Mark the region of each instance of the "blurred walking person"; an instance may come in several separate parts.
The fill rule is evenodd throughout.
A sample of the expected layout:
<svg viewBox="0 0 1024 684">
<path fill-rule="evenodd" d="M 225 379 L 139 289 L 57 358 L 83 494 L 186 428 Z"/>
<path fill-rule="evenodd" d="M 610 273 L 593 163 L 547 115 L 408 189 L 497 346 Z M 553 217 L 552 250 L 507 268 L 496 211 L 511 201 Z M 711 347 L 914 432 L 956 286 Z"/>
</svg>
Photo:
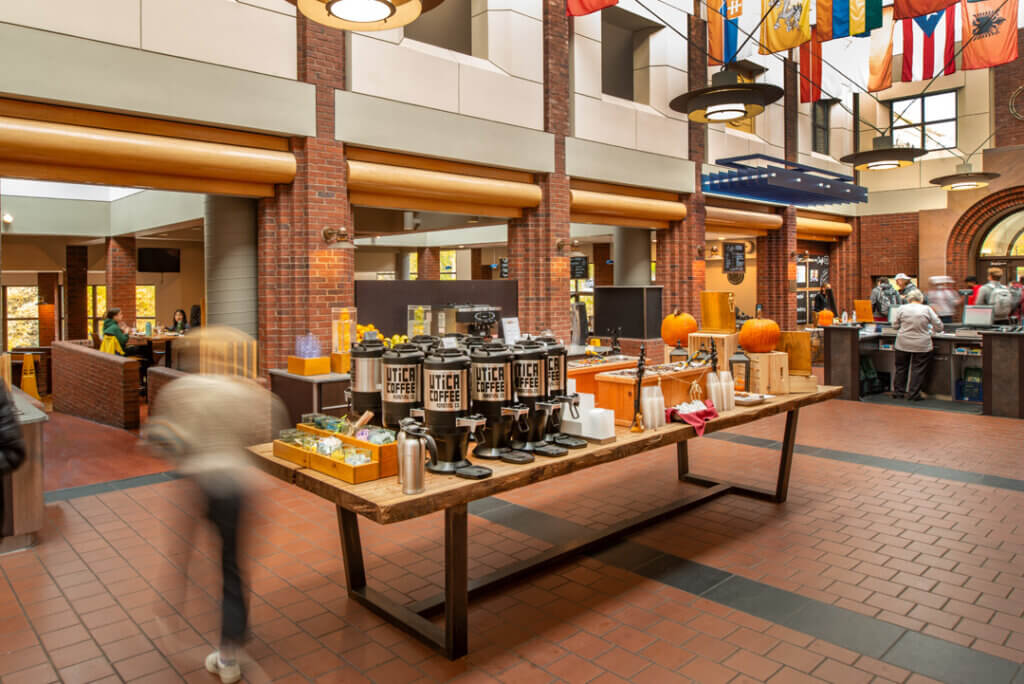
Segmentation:
<svg viewBox="0 0 1024 684">
<path fill-rule="evenodd" d="M 928 293 L 928 301 L 939 317 L 943 324 L 952 324 L 954 315 L 962 299 L 953 287 L 953 278 L 946 276 L 932 276 L 930 280 L 931 288 Z"/>
</svg>

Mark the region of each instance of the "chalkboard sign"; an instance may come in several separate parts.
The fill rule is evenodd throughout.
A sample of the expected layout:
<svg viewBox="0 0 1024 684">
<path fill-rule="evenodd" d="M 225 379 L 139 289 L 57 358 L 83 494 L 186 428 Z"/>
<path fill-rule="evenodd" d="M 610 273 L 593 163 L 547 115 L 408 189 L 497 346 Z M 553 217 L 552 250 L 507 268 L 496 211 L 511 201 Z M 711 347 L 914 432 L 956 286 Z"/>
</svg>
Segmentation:
<svg viewBox="0 0 1024 684">
<path fill-rule="evenodd" d="M 585 256 L 572 256 L 570 259 L 570 279 L 588 279 L 588 258 Z"/>
<path fill-rule="evenodd" d="M 731 243 L 727 242 L 723 244 L 723 273 L 745 273 L 745 245 L 742 243 Z"/>
<path fill-rule="evenodd" d="M 509 260 L 505 257 L 500 257 L 499 260 L 499 272 L 500 278 L 509 278 Z"/>
</svg>

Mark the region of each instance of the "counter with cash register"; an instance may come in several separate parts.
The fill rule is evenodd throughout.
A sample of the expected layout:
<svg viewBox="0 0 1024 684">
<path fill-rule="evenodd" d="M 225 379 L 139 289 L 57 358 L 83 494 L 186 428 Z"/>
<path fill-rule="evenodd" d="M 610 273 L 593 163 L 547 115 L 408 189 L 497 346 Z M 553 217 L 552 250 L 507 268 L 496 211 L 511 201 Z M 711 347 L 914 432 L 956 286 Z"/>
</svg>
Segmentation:
<svg viewBox="0 0 1024 684">
<path fill-rule="evenodd" d="M 966 306 L 961 322 L 945 325 L 943 332 L 933 334 L 933 352 L 923 392 L 927 397 L 952 401 L 978 403 L 985 415 L 1024 418 L 1024 330 L 1018 326 L 995 325 L 991 306 Z M 844 386 L 841 398 L 857 400 L 866 395 L 892 391 L 895 372 L 895 345 L 897 330 L 888 323 L 835 324 L 825 328 L 825 384 Z"/>
</svg>

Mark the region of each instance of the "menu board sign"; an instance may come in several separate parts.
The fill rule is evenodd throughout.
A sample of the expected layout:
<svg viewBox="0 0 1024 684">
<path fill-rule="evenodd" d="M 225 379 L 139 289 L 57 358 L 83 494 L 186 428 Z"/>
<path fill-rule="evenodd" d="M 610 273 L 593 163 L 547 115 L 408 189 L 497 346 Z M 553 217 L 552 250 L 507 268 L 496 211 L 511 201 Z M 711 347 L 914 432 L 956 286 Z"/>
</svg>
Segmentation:
<svg viewBox="0 0 1024 684">
<path fill-rule="evenodd" d="M 509 260 L 505 257 L 500 257 L 499 260 L 499 272 L 500 278 L 509 278 Z"/>
<path fill-rule="evenodd" d="M 745 273 L 745 245 L 742 243 L 733 243 L 727 242 L 723 244 L 723 273 Z"/>
<path fill-rule="evenodd" d="M 588 279 L 588 258 L 585 256 L 572 256 L 570 259 L 570 279 Z"/>
</svg>

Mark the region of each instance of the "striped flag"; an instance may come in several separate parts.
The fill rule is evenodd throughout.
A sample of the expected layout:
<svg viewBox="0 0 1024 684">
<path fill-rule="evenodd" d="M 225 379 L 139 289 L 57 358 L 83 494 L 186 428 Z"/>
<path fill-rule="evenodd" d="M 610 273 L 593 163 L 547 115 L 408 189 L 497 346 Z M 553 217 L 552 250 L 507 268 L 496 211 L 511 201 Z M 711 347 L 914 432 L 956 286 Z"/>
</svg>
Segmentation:
<svg viewBox="0 0 1024 684">
<path fill-rule="evenodd" d="M 708 28 L 709 64 L 727 64 L 737 59 L 737 49 L 740 42 L 738 26 L 739 19 L 742 15 L 742 0 L 712 0 L 709 4 Z"/>
<path fill-rule="evenodd" d="M 956 70 L 955 57 L 955 42 L 956 6 L 951 6 L 943 10 L 915 18 L 901 20 L 903 60 L 901 78 L 903 82 L 927 80 L 941 74 L 953 74 Z"/>
<path fill-rule="evenodd" d="M 894 19 L 906 19 L 929 14 L 943 10 L 952 5 L 956 5 L 958 0 L 894 0 Z"/>
<path fill-rule="evenodd" d="M 822 47 L 816 25 L 812 30 L 811 40 L 799 46 L 800 97 L 800 103 L 816 102 L 822 98 Z"/>
<path fill-rule="evenodd" d="M 821 42 L 849 36 L 865 36 L 875 29 L 882 26 L 882 0 L 816 0 L 816 22 Z"/>
<path fill-rule="evenodd" d="M 964 47 L 962 53 L 963 69 L 975 69 L 991 67 L 1014 61 L 1018 58 L 1017 31 L 1019 16 L 1017 0 L 966 0 L 961 2 L 962 10 L 962 31 L 961 40 Z"/>
<path fill-rule="evenodd" d="M 618 0 L 567 0 L 567 15 L 574 16 L 581 16 L 589 14 L 617 4 Z"/>
<path fill-rule="evenodd" d="M 869 74 L 867 86 L 868 92 L 875 92 L 889 88 L 892 84 L 893 27 L 894 23 L 892 19 L 893 9 L 886 6 L 883 10 L 883 26 L 871 32 L 870 41 Z"/>
</svg>

